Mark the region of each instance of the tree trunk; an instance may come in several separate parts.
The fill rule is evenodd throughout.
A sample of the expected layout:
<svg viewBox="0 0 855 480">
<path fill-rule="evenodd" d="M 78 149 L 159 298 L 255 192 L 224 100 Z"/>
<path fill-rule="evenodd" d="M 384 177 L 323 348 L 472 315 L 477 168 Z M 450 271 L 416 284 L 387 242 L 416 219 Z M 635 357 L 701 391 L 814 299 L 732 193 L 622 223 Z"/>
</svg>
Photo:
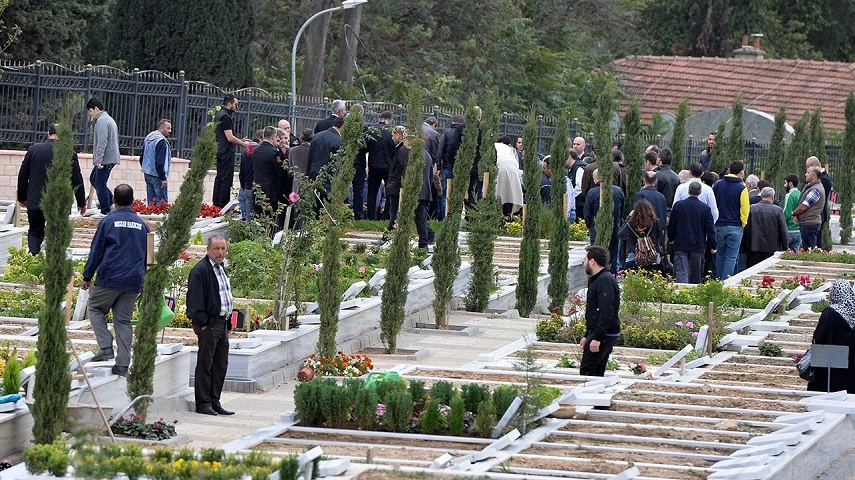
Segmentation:
<svg viewBox="0 0 855 480">
<path fill-rule="evenodd" d="M 352 85 L 354 67 L 356 63 L 357 56 L 358 42 L 357 38 L 360 32 L 362 13 L 362 5 L 345 11 L 345 30 L 341 38 L 338 63 L 336 73 L 335 80 L 349 86 Z"/>
<path fill-rule="evenodd" d="M 325 48 L 326 39 L 329 29 L 330 15 L 328 14 L 314 21 L 306 28 L 305 43 L 305 60 L 298 95 L 319 98 L 323 96 Z M 330 8 L 335 4 L 332 0 L 314 0 L 313 14 L 325 9 Z"/>
</svg>

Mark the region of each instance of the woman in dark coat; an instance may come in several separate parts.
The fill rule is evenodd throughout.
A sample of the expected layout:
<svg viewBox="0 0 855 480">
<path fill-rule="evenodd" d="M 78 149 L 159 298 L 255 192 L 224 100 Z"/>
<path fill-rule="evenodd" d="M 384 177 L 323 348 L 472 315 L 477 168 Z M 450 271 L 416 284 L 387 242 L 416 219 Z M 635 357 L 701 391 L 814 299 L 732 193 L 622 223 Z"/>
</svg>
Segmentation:
<svg viewBox="0 0 855 480">
<path fill-rule="evenodd" d="M 648 265 L 642 268 L 656 271 L 660 270 L 663 236 L 662 220 L 658 219 L 651 203 L 645 199 L 641 199 L 636 203 L 625 224 L 618 233 L 618 237 L 624 241 L 629 260 L 624 263 L 624 269 L 635 269 L 637 266 L 634 258 L 636 250 L 638 239 L 649 236 L 653 242 L 657 251 L 657 258 L 654 264 Z"/>
<path fill-rule="evenodd" d="M 849 393 L 855 393 L 855 292 L 847 280 L 841 279 L 834 282 L 830 290 L 829 299 L 830 305 L 823 310 L 813 336 L 813 343 L 827 345 L 840 345 L 849 347 L 849 369 L 831 368 L 830 392 L 845 390 Z M 814 368 L 814 380 L 808 383 L 807 390 L 826 392 L 828 387 L 827 368 Z"/>
</svg>

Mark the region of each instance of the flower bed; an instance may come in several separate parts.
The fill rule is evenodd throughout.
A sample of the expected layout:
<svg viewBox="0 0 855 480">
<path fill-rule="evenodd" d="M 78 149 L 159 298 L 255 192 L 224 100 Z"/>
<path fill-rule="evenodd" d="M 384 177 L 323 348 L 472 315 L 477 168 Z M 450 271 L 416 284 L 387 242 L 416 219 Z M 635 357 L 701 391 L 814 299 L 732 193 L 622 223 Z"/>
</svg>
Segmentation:
<svg viewBox="0 0 855 480">
<path fill-rule="evenodd" d="M 721 281 L 711 281 L 689 287 L 680 287 L 675 284 L 672 278 L 655 273 L 646 273 L 635 271 L 626 271 L 620 274 L 621 279 L 620 284 L 623 302 L 648 303 L 666 303 L 696 305 L 705 307 L 712 301 L 716 308 L 726 307 L 763 309 L 769 301 L 776 297 L 778 292 L 773 288 L 760 288 L 756 290 L 754 295 L 746 289 L 736 287 L 726 286 Z"/>
<path fill-rule="evenodd" d="M 132 205 L 133 212 L 143 215 L 163 215 L 168 213 L 171 208 L 172 204 L 162 201 L 157 204 L 149 204 L 138 199 L 135 199 Z M 221 208 L 215 205 L 202 203 L 197 217 L 202 218 L 212 218 L 220 216 Z"/>
<path fill-rule="evenodd" d="M 855 264 L 855 255 L 846 251 L 832 252 L 816 249 L 797 253 L 791 252 L 786 252 L 782 253 L 780 258 L 784 260 L 794 260 L 803 261 L 808 263 L 821 262 L 825 262 L 845 264 Z"/>
<path fill-rule="evenodd" d="M 349 355 L 339 351 L 336 356 L 330 359 L 312 353 L 303 363 L 304 367 L 311 369 L 314 375 L 325 376 L 358 377 L 367 374 L 374 368 L 371 359 L 366 355 L 355 354 Z M 301 378 L 297 377 L 301 380 L 311 380 L 311 378 Z"/>
<path fill-rule="evenodd" d="M 162 417 L 157 421 L 150 423 L 143 423 L 139 414 L 132 414 L 118 419 L 111 427 L 112 432 L 116 435 L 139 439 L 158 441 L 169 439 L 177 435 L 175 426 L 179 421 L 165 422 Z"/>
</svg>

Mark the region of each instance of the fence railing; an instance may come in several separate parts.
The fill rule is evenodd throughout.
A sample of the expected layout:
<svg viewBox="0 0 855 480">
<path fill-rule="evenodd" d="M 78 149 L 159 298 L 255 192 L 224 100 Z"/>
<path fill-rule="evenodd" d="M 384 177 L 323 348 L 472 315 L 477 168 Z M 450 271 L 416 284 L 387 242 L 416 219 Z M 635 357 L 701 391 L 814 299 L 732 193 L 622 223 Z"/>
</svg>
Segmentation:
<svg viewBox="0 0 855 480">
<path fill-rule="evenodd" d="M 234 116 L 236 136 L 250 137 L 257 129 L 276 124 L 280 119 L 295 118 L 292 133 L 299 136 L 301 129 L 314 127 L 317 120 L 328 116 L 329 99 L 298 97 L 293 107 L 289 95 L 277 95 L 256 87 L 229 92 L 209 83 L 187 80 L 182 72 L 138 71 L 128 72 L 108 66 L 69 66 L 43 62 L 32 63 L 0 61 L 0 148 L 24 149 L 33 143 L 43 140 L 50 124 L 56 121 L 65 102 L 77 98 L 80 106 L 74 120 L 75 143 L 80 150 L 89 150 L 91 146 L 91 128 L 84 104 L 89 97 L 98 96 L 118 125 L 120 149 L 123 154 L 139 154 L 145 136 L 154 129 L 158 119 L 167 118 L 173 122 L 172 152 L 177 156 L 192 159 L 195 140 L 208 120 L 208 111 L 221 103 L 225 93 L 233 93 L 240 101 L 240 107 Z M 744 158 L 749 174 L 768 170 L 768 146 L 751 139 L 746 141 Z M 395 123 L 406 123 L 406 109 L 401 105 L 385 102 L 352 102 L 364 105 L 366 122 L 376 122 L 381 112 L 391 110 Z M 556 135 L 557 118 L 537 116 L 537 146 L 539 152 L 546 153 Z M 521 135 L 527 119 L 525 115 L 504 112 L 500 124 L 500 133 L 515 136 Z M 463 112 L 425 105 L 421 113 L 437 117 L 440 132 L 450 125 L 452 116 Z M 697 160 L 706 145 L 706 140 L 688 138 L 684 146 L 686 164 Z M 589 148 L 593 143 L 591 129 L 583 129 L 578 120 L 573 120 L 568 137 L 586 137 Z M 841 144 L 831 142 L 826 145 L 829 161 L 833 165 L 839 161 Z M 659 136 L 645 136 L 643 145 L 670 146 Z"/>
</svg>

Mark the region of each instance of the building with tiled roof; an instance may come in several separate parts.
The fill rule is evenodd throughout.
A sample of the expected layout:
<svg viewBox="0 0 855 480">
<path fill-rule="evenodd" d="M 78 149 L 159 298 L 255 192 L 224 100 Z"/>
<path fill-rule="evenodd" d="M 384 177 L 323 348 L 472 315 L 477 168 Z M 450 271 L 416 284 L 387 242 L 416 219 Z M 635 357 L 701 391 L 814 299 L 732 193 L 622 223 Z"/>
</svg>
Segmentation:
<svg viewBox="0 0 855 480">
<path fill-rule="evenodd" d="M 738 93 L 742 93 L 744 106 L 775 115 L 781 106 L 787 107 L 788 123 L 794 123 L 806 110 L 811 111 L 820 105 L 824 127 L 834 130 L 844 130 L 844 105 L 850 90 L 855 89 L 855 63 L 829 62 L 792 59 L 765 59 L 758 47 L 751 55 L 726 58 L 663 56 L 632 56 L 616 60 L 613 64 L 613 73 L 619 77 L 626 98 L 621 100 L 620 115 L 624 116 L 632 99 L 638 100 L 644 123 L 650 123 L 654 114 L 665 112 L 675 113 L 677 104 L 685 98 L 694 112 L 729 107 Z M 749 53 L 753 47 L 744 47 Z"/>
</svg>

